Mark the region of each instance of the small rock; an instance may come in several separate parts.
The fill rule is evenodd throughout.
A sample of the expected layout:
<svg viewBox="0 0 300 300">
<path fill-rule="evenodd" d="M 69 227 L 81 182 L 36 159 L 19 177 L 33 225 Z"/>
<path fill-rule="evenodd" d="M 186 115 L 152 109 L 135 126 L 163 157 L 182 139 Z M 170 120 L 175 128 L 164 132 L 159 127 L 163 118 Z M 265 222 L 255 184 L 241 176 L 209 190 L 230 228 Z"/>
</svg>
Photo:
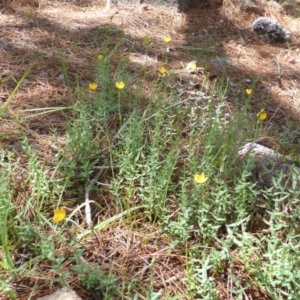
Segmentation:
<svg viewBox="0 0 300 300">
<path fill-rule="evenodd" d="M 83 29 L 84 29 L 88 27 L 86 24 L 83 24 L 74 22 L 70 24 L 70 27 L 73 29 L 78 29 L 76 30 Z"/>
<path fill-rule="evenodd" d="M 211 58 L 210 61 L 211 64 L 217 66 L 223 66 L 223 67 L 230 64 L 231 63 L 230 60 L 226 59 L 227 58 L 220 57 L 216 56 L 218 57 Z"/>
<path fill-rule="evenodd" d="M 252 80 L 250 78 L 246 78 L 242 81 L 246 84 L 251 84 L 252 82 Z"/>
<path fill-rule="evenodd" d="M 52 294 L 42 297 L 41 297 L 36 300 L 82 300 L 82 298 L 77 295 L 73 290 L 68 287 L 65 287 L 61 289 Z"/>
<path fill-rule="evenodd" d="M 237 86 L 237 84 L 235 82 L 231 81 L 229 83 L 232 88 L 236 88 Z"/>
<path fill-rule="evenodd" d="M 60 74 L 57 79 L 59 79 L 57 80 L 63 82 L 65 80 L 64 75 L 65 74 Z"/>
<path fill-rule="evenodd" d="M 25 86 L 29 84 L 29 80 L 25 78 L 22 82 L 22 86 Z"/>
<path fill-rule="evenodd" d="M 263 36 L 267 42 L 282 42 L 289 41 L 291 37 L 291 33 L 282 26 L 278 24 L 275 20 L 265 17 L 260 17 L 254 21 L 252 25 L 252 29 L 258 34 Z"/>
<path fill-rule="evenodd" d="M 87 87 L 89 85 L 90 81 L 84 80 L 79 80 L 79 82 L 80 86 Z"/>
</svg>

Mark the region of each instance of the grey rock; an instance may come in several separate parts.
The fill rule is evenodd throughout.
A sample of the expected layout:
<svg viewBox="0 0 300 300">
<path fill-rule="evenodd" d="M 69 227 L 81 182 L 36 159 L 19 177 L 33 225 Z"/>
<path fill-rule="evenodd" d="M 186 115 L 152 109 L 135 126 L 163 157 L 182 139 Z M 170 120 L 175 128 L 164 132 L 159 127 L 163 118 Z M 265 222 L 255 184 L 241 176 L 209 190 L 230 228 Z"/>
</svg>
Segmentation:
<svg viewBox="0 0 300 300">
<path fill-rule="evenodd" d="M 246 84 L 251 84 L 252 83 L 252 79 L 248 78 L 245 78 L 244 80 L 243 78 L 243 82 Z"/>
<path fill-rule="evenodd" d="M 273 180 L 274 178 L 277 182 L 284 174 L 284 184 L 288 183 L 292 186 L 291 178 L 292 180 L 292 171 L 296 169 L 299 174 L 300 170 L 297 166 L 296 168 L 292 159 L 288 157 L 284 156 L 265 146 L 255 143 L 251 142 L 244 145 L 239 149 L 238 154 L 238 160 L 239 162 L 243 161 L 246 157 L 251 157 L 253 162 L 252 167 L 253 178 L 255 182 L 259 183 L 269 188 L 274 185 Z M 300 182 L 298 177 L 298 186 L 300 186 Z"/>
<path fill-rule="evenodd" d="M 36 299 L 38 300 L 82 300 L 82 298 L 77 295 L 73 290 L 67 287 L 65 287 L 61 289 L 52 294 Z"/>
<path fill-rule="evenodd" d="M 238 86 L 235 82 L 231 81 L 229 83 L 232 88 L 236 88 Z"/>
<path fill-rule="evenodd" d="M 231 61 L 225 58 L 216 56 L 217 57 L 210 58 L 209 62 L 213 65 L 216 66 L 226 67 L 227 65 L 231 64 Z"/>
<path fill-rule="evenodd" d="M 264 37 L 267 42 L 282 42 L 289 41 L 291 38 L 291 33 L 286 29 L 282 26 L 278 24 L 275 20 L 265 17 L 260 17 L 254 21 L 252 25 L 252 29 L 258 34 Z"/>
</svg>

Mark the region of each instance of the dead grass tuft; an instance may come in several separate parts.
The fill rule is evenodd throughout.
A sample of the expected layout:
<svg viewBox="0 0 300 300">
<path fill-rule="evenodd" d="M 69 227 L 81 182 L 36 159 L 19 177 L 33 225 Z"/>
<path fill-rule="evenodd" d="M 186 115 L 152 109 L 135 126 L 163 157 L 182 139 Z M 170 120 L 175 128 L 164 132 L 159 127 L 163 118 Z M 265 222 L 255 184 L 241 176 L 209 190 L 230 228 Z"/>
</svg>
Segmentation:
<svg viewBox="0 0 300 300">
<path fill-rule="evenodd" d="M 82 259 L 85 264 L 91 263 L 100 267 L 104 274 L 111 274 L 122 280 L 117 284 L 121 286 L 123 281 L 132 282 L 136 279 L 137 284 L 132 286 L 134 293 L 138 294 L 143 298 L 144 289 L 147 285 L 152 287 L 156 290 L 163 290 L 173 296 L 185 293 L 187 288 L 184 280 L 185 276 L 184 263 L 186 258 L 181 254 L 183 249 L 170 249 L 171 242 L 158 227 L 149 224 L 140 229 L 140 225 L 143 220 L 138 220 L 130 224 L 130 231 L 128 226 L 117 226 L 99 233 L 94 237 L 82 242 L 78 244 L 78 248 L 85 247 L 86 251 Z M 39 270 L 39 277 L 30 276 L 22 278 L 22 282 L 15 282 L 18 293 L 18 299 L 27 299 L 29 293 L 35 298 L 43 296 L 48 294 L 56 288 L 52 285 L 58 275 L 52 270 L 50 265 L 44 264 L 40 264 L 34 267 Z M 95 290 L 92 294 L 81 287 L 79 278 L 73 277 L 68 279 L 69 284 L 73 286 L 79 295 L 84 299 L 92 296 L 94 300 L 101 296 Z M 75 254 L 67 247 L 58 246 L 56 256 L 64 254 L 67 258 L 61 267 L 63 271 L 68 271 L 72 267 L 73 263 L 68 257 L 72 258 Z M 28 252 L 18 255 L 20 260 L 28 259 L 32 254 Z M 115 299 L 123 299 L 124 293 L 120 287 L 119 294 Z M 183 300 L 188 298 L 182 297 Z"/>
</svg>

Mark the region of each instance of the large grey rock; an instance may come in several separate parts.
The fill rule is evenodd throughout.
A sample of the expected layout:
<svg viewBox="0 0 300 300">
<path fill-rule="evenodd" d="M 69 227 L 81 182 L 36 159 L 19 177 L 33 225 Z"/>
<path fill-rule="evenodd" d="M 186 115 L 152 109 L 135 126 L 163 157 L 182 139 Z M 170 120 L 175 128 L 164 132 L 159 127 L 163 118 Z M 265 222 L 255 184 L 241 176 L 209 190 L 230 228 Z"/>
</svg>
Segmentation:
<svg viewBox="0 0 300 300">
<path fill-rule="evenodd" d="M 205 3 L 209 3 L 209 1 L 205 0 L 109 0 L 111 5 L 126 4 L 130 4 L 139 5 L 143 4 L 150 5 L 157 7 L 174 11 L 177 11 L 184 12 L 190 9 L 195 7 L 200 4 Z"/>
<path fill-rule="evenodd" d="M 250 167 L 251 175 L 248 179 L 255 183 L 258 188 L 264 191 L 262 195 L 274 200 L 274 202 L 280 210 L 289 215 L 298 209 L 299 203 L 300 175 L 300 167 L 298 162 L 296 162 L 290 157 L 280 154 L 272 149 L 257 143 L 251 142 L 246 144 L 239 149 L 237 157 L 238 165 L 244 162 Z"/>
<path fill-rule="evenodd" d="M 274 185 L 274 181 L 277 182 L 281 181 L 281 183 L 287 191 L 296 189 L 299 190 L 300 186 L 300 168 L 290 157 L 282 155 L 269 148 L 264 146 L 257 143 L 250 142 L 244 145 L 239 149 L 237 157 L 239 163 L 243 162 L 247 156 L 252 158 L 252 169 L 251 167 L 252 178 L 251 179 L 259 185 L 269 188 L 272 188 Z"/>
</svg>

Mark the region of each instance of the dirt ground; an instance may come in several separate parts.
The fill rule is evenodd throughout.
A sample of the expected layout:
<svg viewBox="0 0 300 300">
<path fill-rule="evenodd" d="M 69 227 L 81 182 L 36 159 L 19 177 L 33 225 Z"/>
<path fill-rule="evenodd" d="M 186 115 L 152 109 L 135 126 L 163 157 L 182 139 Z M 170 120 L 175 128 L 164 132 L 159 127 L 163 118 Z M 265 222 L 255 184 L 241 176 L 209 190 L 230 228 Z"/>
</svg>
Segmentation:
<svg viewBox="0 0 300 300">
<path fill-rule="evenodd" d="M 154 74 L 162 63 L 161 54 L 164 35 L 170 35 L 172 39 L 168 56 L 168 69 L 183 69 L 192 59 L 197 59 L 198 66 L 203 68 L 190 75 L 195 83 L 206 89 L 217 79 L 223 78 L 228 84 L 228 101 L 242 106 L 245 89 L 250 87 L 255 83 L 251 100 L 254 111 L 260 111 L 263 107 L 267 111 L 274 130 L 268 133 L 275 141 L 277 132 L 284 132 L 284 127 L 293 119 L 297 127 L 300 116 L 300 20 L 274 10 L 267 2 L 261 2 L 266 11 L 265 16 L 274 18 L 292 32 L 292 40 L 288 43 L 264 43 L 250 28 L 252 23 L 259 15 L 245 12 L 240 6 L 228 0 L 220 7 L 205 6 L 194 9 L 184 14 L 171 13 L 149 7 L 113 7 L 109 9 L 100 1 L 54 1 L 40 0 L 38 6 L 36 1 L 14 1 L 1 7 L 0 22 L 0 105 L 5 103 L 26 71 L 36 62 L 31 72 L 25 79 L 8 107 L 11 116 L 1 120 L 1 143 L 6 147 L 16 147 L 20 138 L 20 131 L 26 132 L 31 143 L 42 159 L 50 161 L 55 153 L 52 146 L 53 138 L 52 131 L 55 127 L 57 135 L 63 137 L 66 115 L 61 113 L 51 113 L 41 116 L 35 116 L 26 109 L 68 106 L 76 101 L 74 90 L 78 84 L 83 85 L 94 80 L 95 72 L 95 59 L 102 50 L 104 37 L 110 36 L 112 46 L 117 37 L 123 36 L 126 40 L 122 54 L 128 58 L 133 72 L 150 61 Z M 157 280 L 163 288 L 171 289 L 175 293 L 184 293 L 186 287 L 184 283 L 179 284 L 178 279 L 184 277 L 184 257 L 168 254 L 165 247 L 168 243 L 163 236 L 160 245 L 150 243 L 146 250 L 136 247 L 136 251 L 130 260 L 123 261 L 123 267 L 143 269 L 145 259 L 155 256 L 159 259 L 163 257 L 157 276 Z M 119 242 L 123 238 L 116 238 L 116 231 L 108 232 L 106 238 L 102 237 L 100 246 L 97 241 L 92 241 L 88 247 L 91 259 L 99 260 L 104 254 L 96 250 L 100 247 L 111 250 L 118 249 L 120 265 L 127 246 Z M 67 87 L 62 80 L 62 55 L 66 62 L 69 75 Z M 35 293 L 41 296 L 53 291 L 46 286 L 42 286 Z M 20 294 L 20 299 L 27 299 L 31 291 L 24 287 Z M 298 135 L 291 135 L 287 144 L 298 145 Z M 250 37 L 247 42 L 238 33 L 241 28 Z M 152 44 L 145 49 L 145 37 L 151 38 Z M 91 296 L 77 287 L 82 297 Z M 65 142 L 62 138 L 56 142 L 63 147 Z M 16 114 L 20 119 L 19 124 L 14 121 Z M 154 232 L 158 229 L 149 228 L 149 232 Z M 259 299 L 265 299 L 263 295 L 258 295 Z M 227 299 L 225 291 L 223 299 Z M 220 290 L 226 289 L 221 285 Z M 113 236 L 115 242 L 110 241 Z M 136 237 L 137 241 L 143 237 Z"/>
</svg>

